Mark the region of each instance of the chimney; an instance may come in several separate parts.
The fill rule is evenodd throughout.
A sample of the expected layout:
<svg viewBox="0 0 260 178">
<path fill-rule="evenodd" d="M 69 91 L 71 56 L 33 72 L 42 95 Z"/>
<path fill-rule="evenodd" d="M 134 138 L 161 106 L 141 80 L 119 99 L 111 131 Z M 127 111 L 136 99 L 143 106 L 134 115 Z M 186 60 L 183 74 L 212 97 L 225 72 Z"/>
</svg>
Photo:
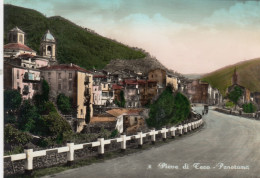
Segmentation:
<svg viewBox="0 0 260 178">
<path fill-rule="evenodd" d="M 71 68 L 72 67 L 72 63 L 70 63 Z"/>
</svg>

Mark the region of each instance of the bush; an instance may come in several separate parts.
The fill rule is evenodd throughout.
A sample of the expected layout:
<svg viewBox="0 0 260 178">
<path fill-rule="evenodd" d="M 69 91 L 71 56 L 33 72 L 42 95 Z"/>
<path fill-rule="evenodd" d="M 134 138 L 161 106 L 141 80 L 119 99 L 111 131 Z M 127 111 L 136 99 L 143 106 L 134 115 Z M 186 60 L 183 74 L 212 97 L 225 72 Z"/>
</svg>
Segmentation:
<svg viewBox="0 0 260 178">
<path fill-rule="evenodd" d="M 172 124 L 180 122 L 188 118 L 188 117 L 190 113 L 190 105 L 189 101 L 185 96 L 180 93 L 176 93 L 174 97 L 172 90 L 172 89 L 169 85 L 154 103 L 150 105 L 150 108 L 149 119 L 146 120 L 148 125 L 148 126 L 152 127 L 159 128 L 168 124 Z"/>
<path fill-rule="evenodd" d="M 116 129 L 113 131 L 112 132 L 110 137 L 113 138 L 118 136 L 119 134 L 118 130 Z"/>
<path fill-rule="evenodd" d="M 22 97 L 20 93 L 16 90 L 5 90 L 4 93 L 4 107 L 5 111 L 11 110 L 15 110 L 19 108 L 21 104 L 22 100 Z"/>
<path fill-rule="evenodd" d="M 60 136 L 58 135 L 66 132 L 71 131 L 71 128 L 67 121 L 62 118 L 57 112 L 50 112 L 47 116 L 43 116 L 43 120 L 45 125 L 45 135 L 50 136 Z"/>
<path fill-rule="evenodd" d="M 59 94 L 57 98 L 57 105 L 59 110 L 64 114 L 70 114 L 72 112 L 72 108 L 70 98 L 66 96 L 63 94 Z"/>
<path fill-rule="evenodd" d="M 6 124 L 4 130 L 4 143 L 7 143 L 11 145 L 11 146 L 15 146 L 24 145 L 28 143 L 32 140 L 32 137 L 28 134 L 17 129 L 12 125 L 10 124 Z"/>
<path fill-rule="evenodd" d="M 227 103 L 226 101 L 226 107 L 231 108 L 235 106 L 235 105 L 232 101 L 228 101 Z"/>
<path fill-rule="evenodd" d="M 243 107 L 243 111 L 246 113 L 254 113 L 256 110 L 256 106 L 254 104 L 250 103 L 246 104 L 244 104 Z"/>
</svg>

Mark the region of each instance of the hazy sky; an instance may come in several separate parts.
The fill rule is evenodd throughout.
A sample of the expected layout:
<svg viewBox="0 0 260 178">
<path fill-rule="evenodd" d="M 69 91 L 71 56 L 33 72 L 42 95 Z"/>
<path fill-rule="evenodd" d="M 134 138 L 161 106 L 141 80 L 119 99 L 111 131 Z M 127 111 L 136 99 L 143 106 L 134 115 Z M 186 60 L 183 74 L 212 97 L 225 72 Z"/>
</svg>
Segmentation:
<svg viewBox="0 0 260 178">
<path fill-rule="evenodd" d="M 94 30 L 101 35 L 108 37 L 132 46 L 136 46 L 144 49 L 154 56 L 166 66 L 179 72 L 184 73 L 204 73 L 212 71 L 224 66 L 245 60 L 260 57 L 260 1 L 230 0 L 6 0 L 3 2 L 34 9 L 41 12 L 47 16 L 60 15 L 80 25 Z"/>
</svg>

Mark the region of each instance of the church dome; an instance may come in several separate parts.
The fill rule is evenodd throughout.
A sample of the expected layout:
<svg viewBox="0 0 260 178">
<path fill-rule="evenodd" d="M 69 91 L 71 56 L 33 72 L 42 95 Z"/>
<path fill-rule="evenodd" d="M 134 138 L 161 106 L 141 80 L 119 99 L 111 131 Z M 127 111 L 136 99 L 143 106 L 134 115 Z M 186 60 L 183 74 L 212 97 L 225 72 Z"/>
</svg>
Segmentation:
<svg viewBox="0 0 260 178">
<path fill-rule="evenodd" d="M 53 36 L 50 32 L 49 29 L 45 35 L 44 34 L 43 41 L 46 41 L 55 42 L 55 38 Z"/>
</svg>

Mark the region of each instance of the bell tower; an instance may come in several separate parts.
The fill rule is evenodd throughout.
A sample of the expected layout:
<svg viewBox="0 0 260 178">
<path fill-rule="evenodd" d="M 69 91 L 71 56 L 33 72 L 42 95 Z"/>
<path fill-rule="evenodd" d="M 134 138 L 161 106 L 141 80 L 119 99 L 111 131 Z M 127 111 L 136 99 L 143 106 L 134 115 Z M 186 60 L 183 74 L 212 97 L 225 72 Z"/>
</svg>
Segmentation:
<svg viewBox="0 0 260 178">
<path fill-rule="evenodd" d="M 43 57 L 47 57 L 52 62 L 56 61 L 56 43 L 55 39 L 52 34 L 51 34 L 49 30 L 48 30 L 44 36 L 43 37 L 41 41 L 40 49 L 40 53 Z"/>
<path fill-rule="evenodd" d="M 235 66 L 234 72 L 232 78 L 232 85 L 234 85 L 238 84 L 238 77 L 236 68 Z"/>
<path fill-rule="evenodd" d="M 8 42 L 11 43 L 17 43 L 24 44 L 24 37 L 25 33 L 17 27 L 14 28 L 9 31 L 8 38 Z"/>
</svg>

